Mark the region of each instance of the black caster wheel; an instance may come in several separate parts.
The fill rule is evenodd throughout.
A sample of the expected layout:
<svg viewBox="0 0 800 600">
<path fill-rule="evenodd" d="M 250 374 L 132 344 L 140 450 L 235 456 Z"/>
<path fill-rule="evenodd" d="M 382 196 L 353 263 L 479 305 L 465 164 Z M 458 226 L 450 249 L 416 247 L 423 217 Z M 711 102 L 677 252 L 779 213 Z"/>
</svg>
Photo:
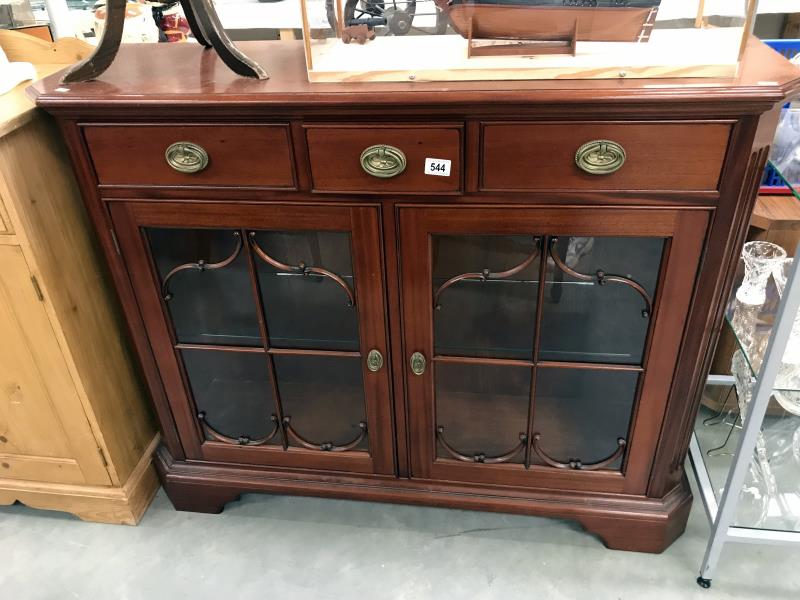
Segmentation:
<svg viewBox="0 0 800 600">
<path fill-rule="evenodd" d="M 709 579 L 704 578 L 701 576 L 699 576 L 696 581 L 697 583 L 701 588 L 708 589 L 711 587 L 711 580 Z"/>
</svg>

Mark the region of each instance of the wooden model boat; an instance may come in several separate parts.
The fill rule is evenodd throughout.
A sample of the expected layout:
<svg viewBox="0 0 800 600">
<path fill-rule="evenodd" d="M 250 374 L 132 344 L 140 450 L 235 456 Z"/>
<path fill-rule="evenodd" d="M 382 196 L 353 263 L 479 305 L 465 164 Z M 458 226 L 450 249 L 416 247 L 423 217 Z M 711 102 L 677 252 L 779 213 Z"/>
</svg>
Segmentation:
<svg viewBox="0 0 800 600">
<path fill-rule="evenodd" d="M 536 40 L 602 41 L 619 42 L 646 42 L 649 38 L 661 0 L 434 0 L 436 4 L 449 18 L 452 28 L 467 39 Z"/>
</svg>

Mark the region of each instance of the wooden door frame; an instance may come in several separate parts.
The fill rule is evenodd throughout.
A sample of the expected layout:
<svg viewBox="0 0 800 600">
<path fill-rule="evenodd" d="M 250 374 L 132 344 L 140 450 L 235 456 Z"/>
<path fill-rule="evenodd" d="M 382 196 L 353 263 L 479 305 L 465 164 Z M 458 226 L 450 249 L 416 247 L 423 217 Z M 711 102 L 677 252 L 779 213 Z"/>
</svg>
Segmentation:
<svg viewBox="0 0 800 600">
<path fill-rule="evenodd" d="M 194 404 L 182 364 L 177 354 L 166 307 L 159 291 L 158 276 L 141 228 L 153 227 L 340 231 L 350 233 L 356 301 L 359 312 L 359 354 L 364 362 L 370 349 L 375 348 L 388 355 L 384 301 L 379 206 L 365 204 L 341 206 L 302 204 L 232 204 L 204 201 L 199 203 L 130 201 L 110 204 L 110 213 L 125 264 L 132 282 L 148 336 L 175 420 L 181 443 L 188 459 L 216 462 L 233 462 L 277 467 L 314 469 L 363 473 L 391 474 L 395 473 L 390 376 L 388 368 L 372 373 L 362 361 L 363 381 L 369 452 L 358 451 L 331 453 L 290 446 L 286 451 L 282 447 L 263 446 L 243 447 L 205 439 L 194 411 Z"/>
<path fill-rule="evenodd" d="M 423 376 L 413 376 L 406 361 L 406 400 L 409 412 L 409 439 L 412 476 L 427 479 L 461 481 L 494 485 L 507 485 L 635 494 L 645 493 L 666 407 L 710 216 L 710 211 L 701 209 L 549 207 L 455 207 L 407 205 L 398 207 L 403 298 L 404 358 L 419 350 L 431 363 L 433 355 L 432 261 L 429 238 L 434 234 L 602 236 L 667 238 L 643 363 L 644 371 L 641 377 L 622 471 L 573 471 L 533 465 L 526 471 L 524 465 L 506 464 L 489 466 L 436 458 L 434 382 L 430 367 Z"/>
</svg>

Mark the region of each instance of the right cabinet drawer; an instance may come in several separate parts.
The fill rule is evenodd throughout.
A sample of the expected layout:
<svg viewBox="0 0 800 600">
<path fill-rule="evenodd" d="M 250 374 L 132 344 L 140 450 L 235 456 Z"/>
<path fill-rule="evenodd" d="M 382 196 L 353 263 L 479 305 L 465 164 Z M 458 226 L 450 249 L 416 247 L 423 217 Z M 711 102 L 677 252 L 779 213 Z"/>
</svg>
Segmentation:
<svg viewBox="0 0 800 600">
<path fill-rule="evenodd" d="M 729 139 L 732 123 L 715 122 L 624 123 L 618 122 L 518 123 L 483 123 L 482 128 L 482 153 L 480 185 L 482 190 L 603 190 L 712 191 L 717 189 Z"/>
</svg>

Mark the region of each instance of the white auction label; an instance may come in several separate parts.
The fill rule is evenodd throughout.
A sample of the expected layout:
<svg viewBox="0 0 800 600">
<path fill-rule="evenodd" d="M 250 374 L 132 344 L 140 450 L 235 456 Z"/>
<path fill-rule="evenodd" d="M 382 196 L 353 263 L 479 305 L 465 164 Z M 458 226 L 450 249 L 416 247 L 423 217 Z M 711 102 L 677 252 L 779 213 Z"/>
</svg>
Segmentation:
<svg viewBox="0 0 800 600">
<path fill-rule="evenodd" d="M 450 176 L 451 166 L 451 160 L 446 159 L 426 158 L 425 161 L 424 173 L 427 175 L 442 176 Z"/>
</svg>

